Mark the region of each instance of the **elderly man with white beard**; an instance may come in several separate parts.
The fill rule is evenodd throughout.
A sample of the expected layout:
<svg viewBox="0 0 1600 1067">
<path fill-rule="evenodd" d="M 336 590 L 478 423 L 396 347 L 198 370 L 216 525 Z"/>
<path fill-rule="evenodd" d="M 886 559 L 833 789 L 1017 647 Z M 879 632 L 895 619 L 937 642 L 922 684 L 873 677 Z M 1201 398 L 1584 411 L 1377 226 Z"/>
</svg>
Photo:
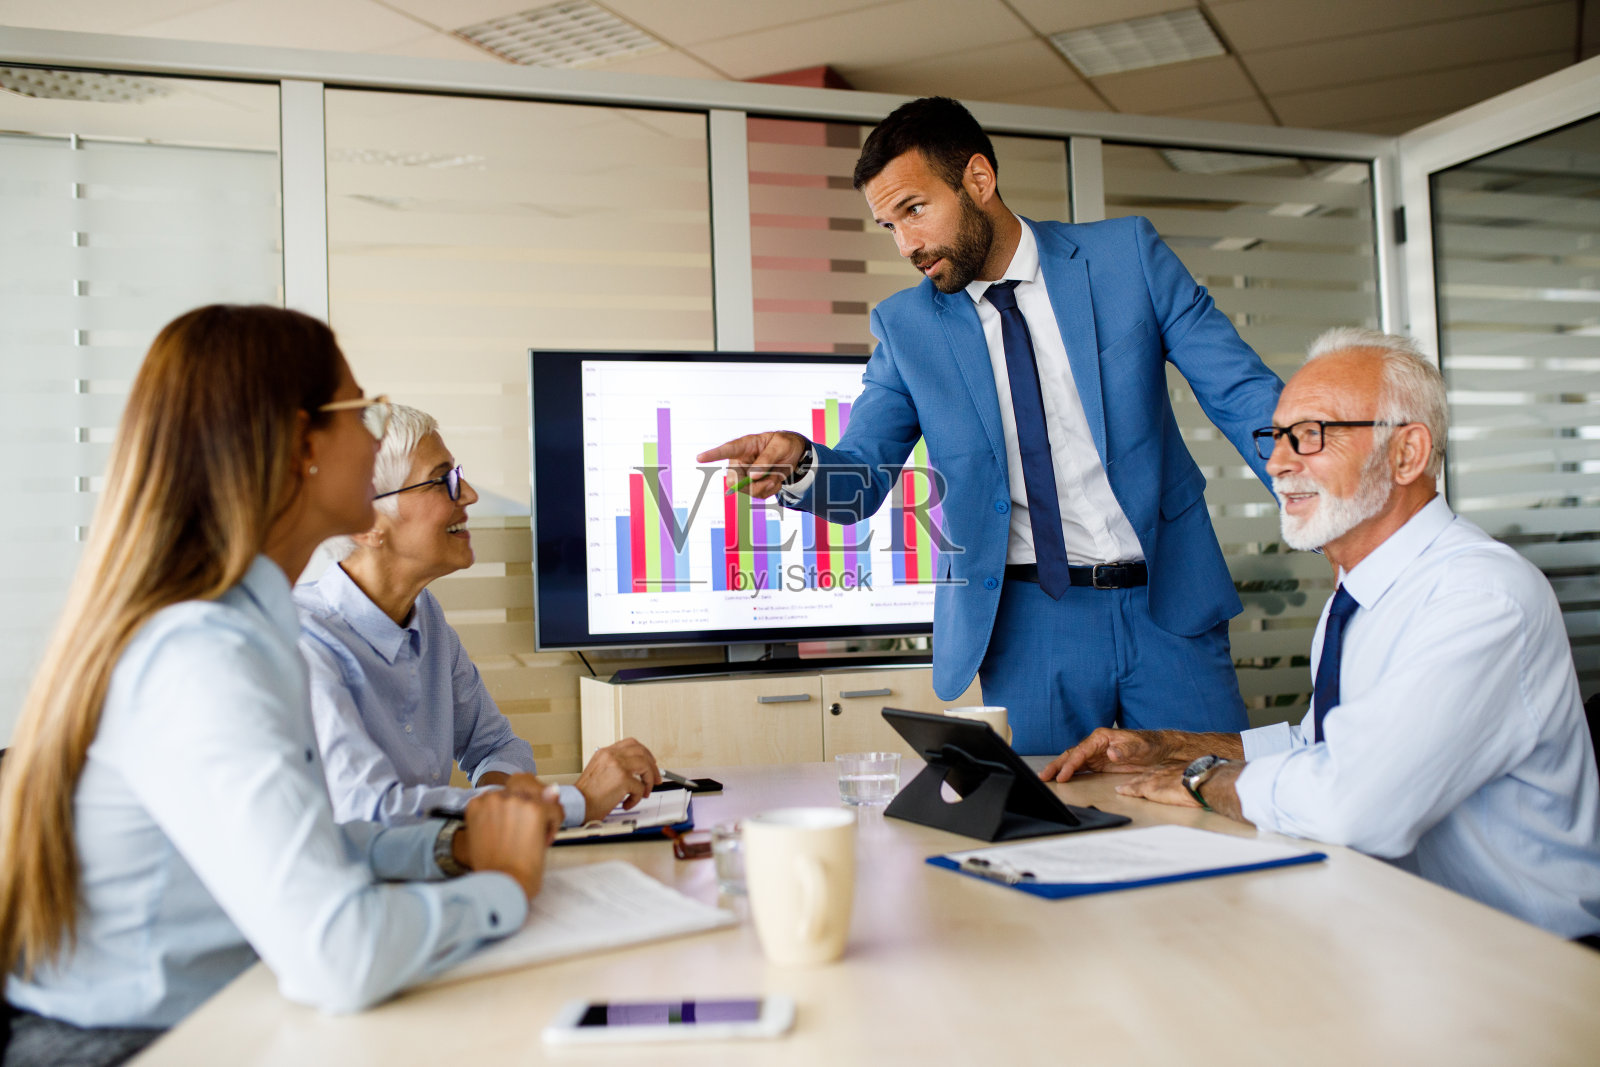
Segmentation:
<svg viewBox="0 0 1600 1067">
<path fill-rule="evenodd" d="M 1280 503 L 1283 538 L 1293 549 L 1324 551 L 1340 580 L 1313 637 L 1314 693 L 1311 710 L 1298 726 L 1280 723 L 1235 734 L 1100 729 L 1044 768 L 1041 778 L 1063 782 L 1084 771 L 1134 773 L 1117 792 L 1166 804 L 1200 806 L 1271 831 L 1353 847 L 1563 936 L 1600 943 L 1600 783 L 1560 608 L 1547 581 L 1528 561 L 1452 512 L 1437 489 L 1446 435 L 1446 397 L 1441 375 L 1405 337 L 1341 328 L 1321 336 L 1282 393 L 1271 426 L 1254 432 Z"/>
</svg>

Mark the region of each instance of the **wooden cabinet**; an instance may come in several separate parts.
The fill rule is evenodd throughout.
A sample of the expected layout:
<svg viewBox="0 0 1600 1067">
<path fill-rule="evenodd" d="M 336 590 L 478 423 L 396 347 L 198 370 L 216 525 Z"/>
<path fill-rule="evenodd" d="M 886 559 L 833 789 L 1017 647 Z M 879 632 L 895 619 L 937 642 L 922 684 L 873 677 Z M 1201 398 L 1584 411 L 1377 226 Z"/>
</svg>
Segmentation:
<svg viewBox="0 0 1600 1067">
<path fill-rule="evenodd" d="M 588 678 L 580 679 L 582 748 L 585 765 L 596 749 L 630 736 L 647 745 L 662 763 L 689 767 L 814 762 L 852 751 L 910 751 L 879 714 L 884 705 L 931 712 L 954 705 L 980 703 L 977 682 L 957 701 L 940 701 L 933 692 L 930 667 L 920 665 L 853 671 L 620 682 Z"/>
</svg>

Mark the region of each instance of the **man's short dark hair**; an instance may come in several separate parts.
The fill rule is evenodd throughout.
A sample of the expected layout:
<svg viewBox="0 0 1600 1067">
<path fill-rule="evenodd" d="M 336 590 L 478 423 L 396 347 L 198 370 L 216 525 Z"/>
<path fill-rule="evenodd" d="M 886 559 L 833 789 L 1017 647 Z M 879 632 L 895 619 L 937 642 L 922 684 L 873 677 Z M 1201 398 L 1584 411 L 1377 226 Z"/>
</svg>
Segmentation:
<svg viewBox="0 0 1600 1067">
<path fill-rule="evenodd" d="M 967 164 L 973 155 L 982 154 L 997 173 L 998 167 L 991 140 L 964 106 L 949 97 L 928 97 L 909 102 L 896 109 L 874 128 L 867 138 L 854 170 L 853 185 L 858 191 L 881 172 L 890 162 L 909 151 L 920 150 L 933 171 L 952 188 L 959 188 Z"/>
</svg>

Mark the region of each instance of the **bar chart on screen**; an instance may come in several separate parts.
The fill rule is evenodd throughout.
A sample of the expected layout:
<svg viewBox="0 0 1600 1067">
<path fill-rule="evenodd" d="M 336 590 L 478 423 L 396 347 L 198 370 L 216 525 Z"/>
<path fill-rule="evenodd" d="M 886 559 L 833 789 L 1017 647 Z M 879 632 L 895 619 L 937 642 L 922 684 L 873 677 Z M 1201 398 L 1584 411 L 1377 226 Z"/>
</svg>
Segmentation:
<svg viewBox="0 0 1600 1067">
<path fill-rule="evenodd" d="M 824 444 L 836 444 L 847 429 L 862 373 L 859 365 L 796 362 L 773 364 L 588 361 L 583 366 L 584 480 L 590 626 L 596 632 L 647 632 L 695 624 L 709 629 L 864 624 L 907 618 L 907 608 L 931 618 L 942 513 L 924 442 L 918 441 L 903 470 L 886 472 L 894 481 L 889 498 L 874 516 L 852 524 L 838 524 L 747 495 L 723 464 L 696 464 L 696 454 L 724 441 L 759 430 L 788 429 Z"/>
</svg>

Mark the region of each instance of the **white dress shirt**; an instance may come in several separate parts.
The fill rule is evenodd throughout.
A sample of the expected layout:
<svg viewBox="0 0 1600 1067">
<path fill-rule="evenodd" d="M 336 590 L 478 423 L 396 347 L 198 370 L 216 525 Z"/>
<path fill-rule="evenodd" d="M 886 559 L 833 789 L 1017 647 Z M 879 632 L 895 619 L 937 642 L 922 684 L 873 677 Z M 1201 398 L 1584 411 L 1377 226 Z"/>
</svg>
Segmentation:
<svg viewBox="0 0 1600 1067">
<path fill-rule="evenodd" d="M 1001 280 L 1018 280 L 1014 294 L 1031 336 L 1051 452 L 1068 561 L 1073 565 L 1142 560 L 1144 555 L 1134 530 L 1113 494 L 1106 471 L 1097 452 L 1042 273 L 1033 227 L 1022 223 L 1019 245 Z M 992 282 L 974 280 L 965 290 L 974 302 L 985 336 L 998 395 L 1012 500 L 1007 563 L 1036 563 L 1025 481 L 998 309 L 984 297 Z"/>
<path fill-rule="evenodd" d="M 293 595 L 301 613 L 301 649 L 310 671 L 311 706 L 336 816 L 341 821 L 365 820 L 392 823 L 415 821 L 434 809 L 461 810 L 475 794 L 498 786 L 466 789 L 450 786 L 452 762 L 459 763 L 475 785 L 487 772 L 537 773 L 531 746 L 512 731 L 435 597 L 424 588 L 404 625 L 398 625 L 362 591 L 339 564 L 333 564 L 315 581 L 297 586 Z M 574 786 L 560 787 L 565 826 L 583 824 L 587 800 Z"/>
<path fill-rule="evenodd" d="M 1453 512 L 1437 497 L 1341 579 L 1359 606 L 1345 630 L 1340 677 L 1341 702 L 1325 716 L 1323 743 L 1314 743 L 1311 714 L 1297 726 L 1278 724 L 1243 733 L 1246 765 L 1235 784 L 1244 816 L 1263 829 L 1353 847 L 1568 938 L 1600 932 L 1600 784 L 1561 611 L 1548 582 L 1532 564 Z M 1311 663 L 1319 663 L 1326 606 L 1313 643 Z"/>
<path fill-rule="evenodd" d="M 336 824 L 328 798 L 307 698 L 306 669 L 296 647 L 299 625 L 287 580 L 276 564 L 259 556 L 241 582 L 214 602 L 190 601 L 164 609 L 143 626 L 118 661 L 74 799 L 74 828 L 80 873 L 77 943 L 27 981 L 10 976 L 6 997 L 21 1008 L 82 1026 L 165 1027 L 180 1020 L 259 957 L 274 971 L 284 997 L 331 1011 L 359 1010 L 461 959 L 485 940 L 515 932 L 527 915 L 526 898 L 514 878 L 490 871 L 443 882 L 432 857 L 438 820 L 388 830 L 369 823 Z"/>
</svg>

